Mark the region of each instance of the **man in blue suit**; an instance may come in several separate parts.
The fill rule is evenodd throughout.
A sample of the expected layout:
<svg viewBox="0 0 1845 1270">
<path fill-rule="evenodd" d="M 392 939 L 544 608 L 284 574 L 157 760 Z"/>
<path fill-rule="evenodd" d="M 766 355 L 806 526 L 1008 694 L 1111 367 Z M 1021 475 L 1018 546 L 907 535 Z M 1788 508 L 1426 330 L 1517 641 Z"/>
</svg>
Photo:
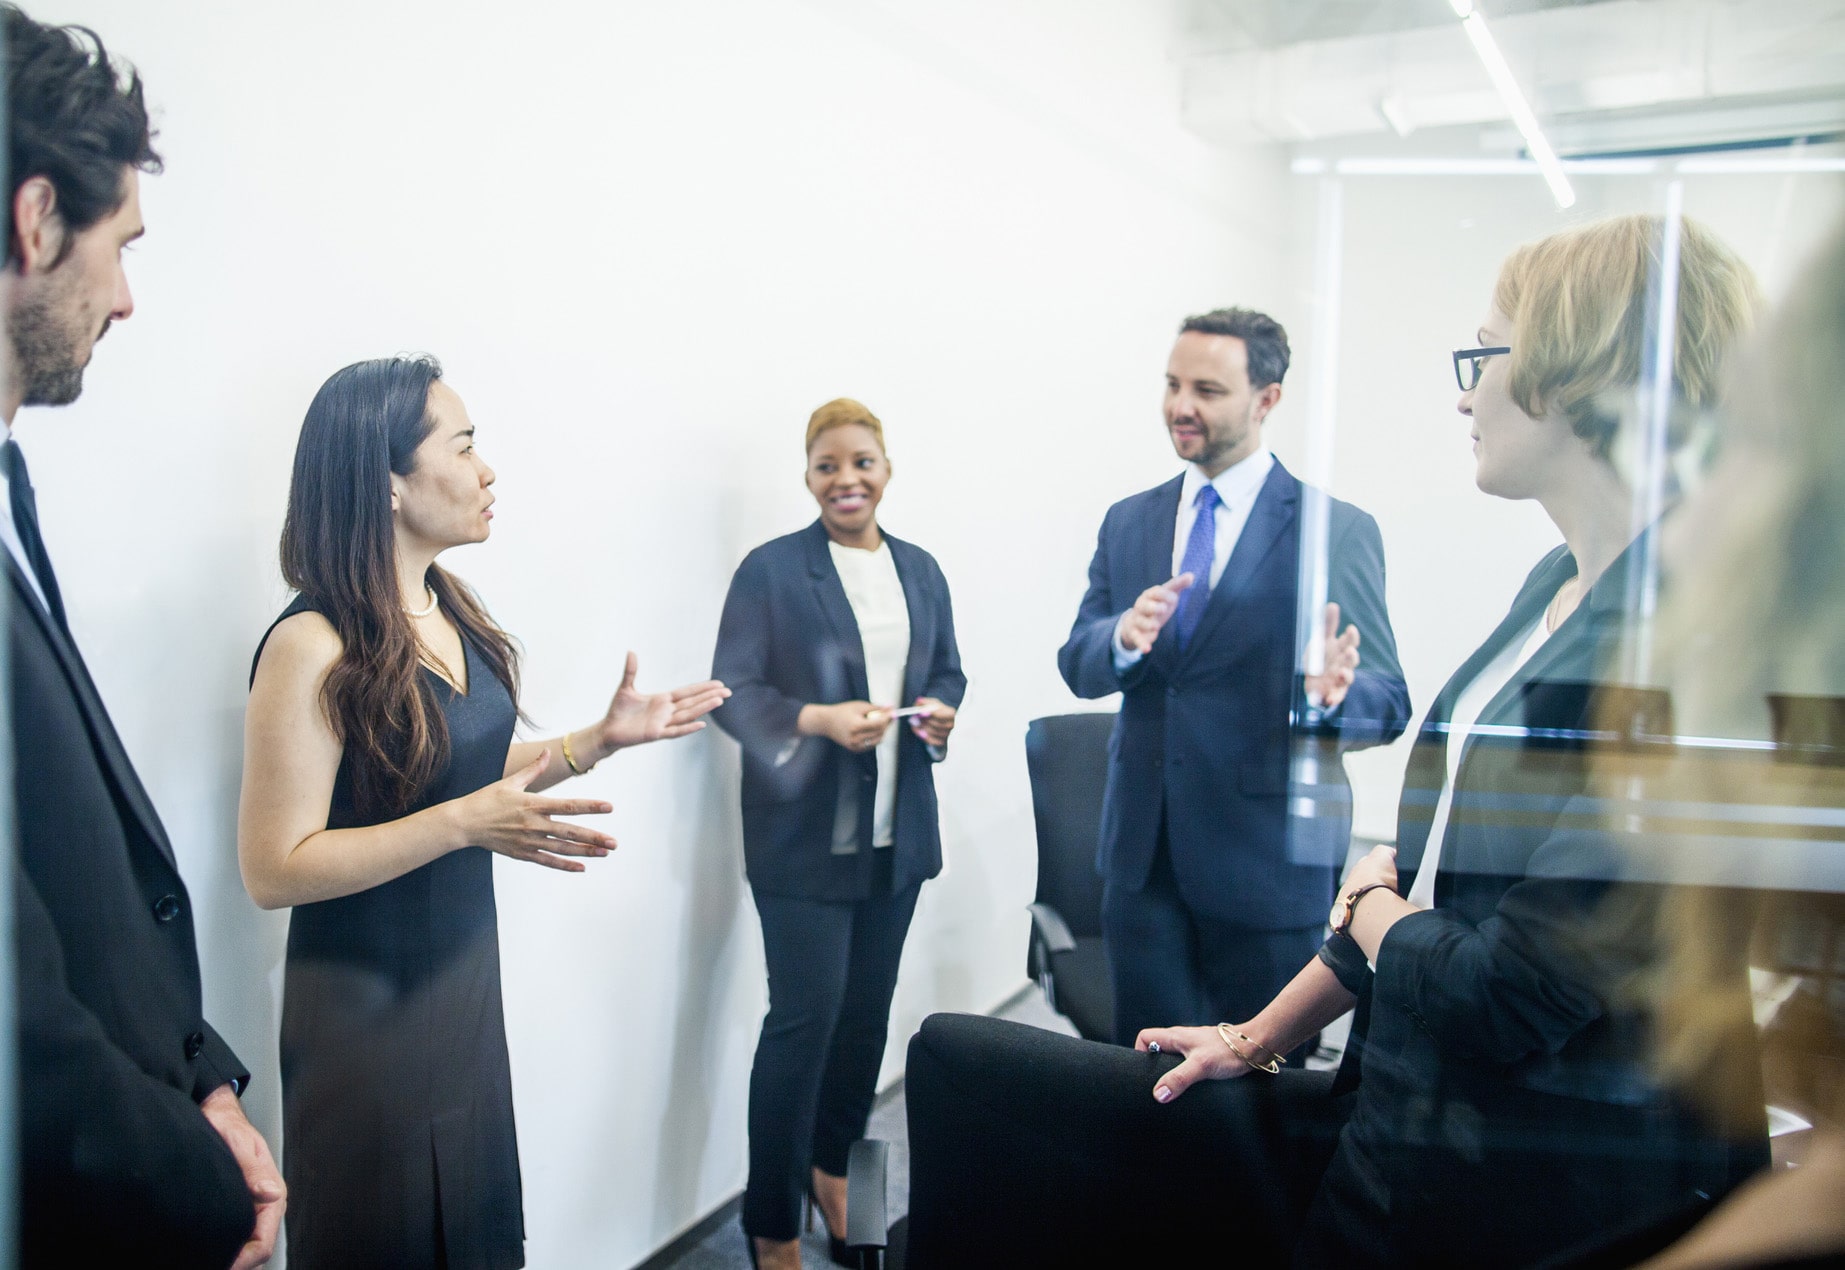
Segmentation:
<svg viewBox="0 0 1845 1270">
<path fill-rule="evenodd" d="M 1229 308 L 1185 320 L 1169 360 L 1163 417 L 1176 453 L 1188 464 L 1181 476 L 1115 504 L 1105 517 L 1080 611 L 1058 661 L 1064 680 L 1082 698 L 1123 693 L 1112 745 L 1097 864 L 1104 881 L 1103 925 L 1114 991 L 1116 1041 L 1130 1045 L 1142 1027 L 1248 1020 L 1314 957 L 1350 833 L 1350 796 L 1339 757 L 1345 749 L 1387 742 L 1403 732 L 1411 712 L 1386 608 L 1382 537 L 1369 514 L 1300 483 L 1264 448 L 1262 424 L 1280 400 L 1290 354 L 1284 328 L 1263 313 Z M 1302 613 L 1302 576 L 1325 579 L 1327 605 L 1321 613 Z M 1303 541 L 1324 543 L 1303 561 Z"/>
</svg>

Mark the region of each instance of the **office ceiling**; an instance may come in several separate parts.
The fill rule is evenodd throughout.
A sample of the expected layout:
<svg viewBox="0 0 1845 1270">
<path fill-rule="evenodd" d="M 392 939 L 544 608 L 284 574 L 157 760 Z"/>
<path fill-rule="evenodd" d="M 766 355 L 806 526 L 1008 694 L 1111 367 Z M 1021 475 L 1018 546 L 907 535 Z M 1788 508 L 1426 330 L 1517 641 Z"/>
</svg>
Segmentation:
<svg viewBox="0 0 1845 1270">
<path fill-rule="evenodd" d="M 1456 19 L 1448 0 L 1192 0 L 1187 17 L 1190 35 L 1200 50 L 1209 45 L 1221 52 L 1273 48 L 1304 42 L 1389 34 L 1402 31 L 1451 25 Z M 1593 0 L 1482 0 L 1482 6 L 1494 17 L 1605 2 Z"/>
<path fill-rule="evenodd" d="M 1845 0 L 1477 0 L 1510 66 L 1557 147 L 1567 155 L 1729 144 L 1845 131 Z M 1221 143 L 1299 141 L 1470 127 L 1484 150 L 1516 151 L 1518 143 L 1499 98 L 1446 0 L 1190 0 L 1181 45 L 1187 123 L 1202 136 Z"/>
</svg>

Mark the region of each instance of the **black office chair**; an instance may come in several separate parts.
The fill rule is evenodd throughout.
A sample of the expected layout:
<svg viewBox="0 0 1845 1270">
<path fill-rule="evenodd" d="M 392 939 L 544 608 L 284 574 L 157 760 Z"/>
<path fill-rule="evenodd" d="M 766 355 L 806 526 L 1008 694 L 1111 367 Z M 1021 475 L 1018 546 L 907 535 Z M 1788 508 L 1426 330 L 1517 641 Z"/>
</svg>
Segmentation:
<svg viewBox="0 0 1845 1270">
<path fill-rule="evenodd" d="M 1025 743 L 1037 836 L 1038 879 L 1026 973 L 1040 984 L 1051 1007 L 1068 1018 L 1081 1036 L 1097 1041 L 1113 1039 L 1113 1003 L 1101 925 L 1102 883 L 1094 868 L 1108 764 L 1108 743 L 1116 715 L 1091 712 L 1044 717 L 1030 722 Z"/>
<path fill-rule="evenodd" d="M 969 1015 L 937 1014 L 927 1018 L 909 1045 L 906 1077 L 911 1175 L 909 1213 L 887 1266 L 937 1267 L 1128 1264 L 1182 1250 L 1212 1259 L 1234 1245 L 1249 1266 L 1286 1265 L 1286 1235 L 1300 1219 L 1271 1180 L 1275 1165 L 1234 1144 L 1272 1140 L 1281 1123 L 1296 1119 L 1323 1163 L 1337 1143 L 1337 1122 L 1290 1115 L 1294 1106 L 1275 1101 L 1275 1086 L 1253 1081 L 1205 1082 L 1168 1107 L 1156 1104 L 1150 1094 L 1159 1074 L 1176 1066 L 1179 1058 L 1086 1041 L 1008 1021 Z M 1291 1093 L 1325 1102 L 1334 1076 L 1328 1071 L 1291 1085 Z M 1234 1194 L 1245 1221 L 1232 1229 L 1223 1199 Z"/>
<path fill-rule="evenodd" d="M 1035 902 L 1028 907 L 1033 921 L 1026 972 L 1042 986 L 1051 1007 L 1068 1017 L 1083 1038 L 1102 1041 L 1112 1040 L 1112 992 L 1101 933 L 1101 881 L 1094 868 L 1114 714 L 1091 712 L 1040 718 L 1029 723 L 1026 744 L 1037 836 L 1039 871 Z M 901 1270 L 907 1261 L 908 1217 L 886 1229 L 886 1143 L 865 1139 L 854 1145 L 848 1169 L 849 1187 L 847 1244 L 851 1255 L 864 1270 Z M 911 1042 L 911 1064 L 923 1061 L 925 1088 L 933 1049 L 918 1050 L 921 1034 Z M 984 1265 L 980 1259 L 955 1263 L 952 1257 L 938 1264 Z M 917 1072 L 913 1066 L 906 1075 L 906 1089 Z"/>
</svg>

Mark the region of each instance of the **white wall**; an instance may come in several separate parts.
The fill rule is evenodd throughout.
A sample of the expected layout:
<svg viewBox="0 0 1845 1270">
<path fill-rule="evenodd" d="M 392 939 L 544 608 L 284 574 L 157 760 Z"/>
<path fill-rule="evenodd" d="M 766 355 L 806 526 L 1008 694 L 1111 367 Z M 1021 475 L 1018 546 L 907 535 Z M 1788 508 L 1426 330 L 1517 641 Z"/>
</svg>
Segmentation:
<svg viewBox="0 0 1845 1270">
<path fill-rule="evenodd" d="M 1418 720 L 1442 685 L 1499 621 L 1529 570 L 1561 537 L 1538 506 L 1489 498 L 1475 487 L 1467 421 L 1457 414 L 1450 350 L 1474 345 L 1501 262 L 1514 246 L 1572 225 L 1616 214 L 1664 211 L 1669 170 L 1655 175 L 1576 177 L 1577 205 L 1560 213 L 1538 177 L 1341 177 L 1344 222 L 1336 427 L 1331 490 L 1376 515 L 1385 543 L 1391 616 Z M 1845 214 L 1845 176 L 1811 174 L 1684 177 L 1683 210 L 1715 231 L 1754 267 L 1771 302 L 1786 291 L 1806 256 Z M 1356 799 L 1356 832 L 1393 839 L 1401 775 L 1415 729 L 1393 746 L 1347 757 Z M 1473 135 L 1449 133 L 1396 142 L 1321 143 L 1302 150 L 1304 158 L 1416 153 L 1466 158 Z M 1316 262 L 1313 241 L 1319 177 L 1293 179 L 1295 279 L 1310 287 Z M 1283 460 L 1306 472 L 1304 429 L 1277 429 L 1271 438 Z M 1304 320 L 1297 362 L 1307 372 L 1315 356 Z M 1835 146 L 1808 148 L 1808 158 L 1845 154 Z"/>
<path fill-rule="evenodd" d="M 1290 184 L 1275 155 L 1213 153 L 1180 131 L 1166 5 L 1127 0 L 883 3 L 717 0 L 681 5 L 326 0 L 318 5 L 46 0 L 34 16 L 91 23 L 145 72 L 170 170 L 143 187 L 149 235 L 128 262 L 139 311 L 102 343 L 78 406 L 20 420 L 78 637 L 175 840 L 199 910 L 209 1013 L 258 1073 L 248 1105 L 273 1142 L 280 1135 L 275 1039 L 285 918 L 254 909 L 235 874 L 234 822 L 247 659 L 285 596 L 273 557 L 298 421 L 319 381 L 347 361 L 409 349 L 436 352 L 471 410 L 501 482 L 493 542 L 450 558 L 529 650 L 527 706 L 547 729 L 581 725 L 599 713 L 631 647 L 653 687 L 704 677 L 728 575 L 746 549 L 809 520 L 798 438 L 811 407 L 839 393 L 862 397 L 885 419 L 897 469 L 883 521 L 936 553 L 953 587 L 970 690 L 954 754 L 939 774 L 948 867 L 924 893 L 898 989 L 887 1077 L 926 1012 L 990 1007 L 1020 984 L 1034 854 L 1021 742 L 1028 718 L 1072 707 L 1054 668 L 1104 506 L 1174 470 L 1157 412 L 1165 353 L 1180 315 L 1231 301 L 1299 313 L 1299 291 L 1284 285 Z M 757 925 L 741 878 L 733 747 L 710 734 L 614 759 L 582 786 L 613 801 L 621 853 L 580 879 L 516 865 L 498 872 L 506 995 L 534 1268 L 633 1264 L 741 1187 L 746 1076 L 764 996 Z"/>
</svg>

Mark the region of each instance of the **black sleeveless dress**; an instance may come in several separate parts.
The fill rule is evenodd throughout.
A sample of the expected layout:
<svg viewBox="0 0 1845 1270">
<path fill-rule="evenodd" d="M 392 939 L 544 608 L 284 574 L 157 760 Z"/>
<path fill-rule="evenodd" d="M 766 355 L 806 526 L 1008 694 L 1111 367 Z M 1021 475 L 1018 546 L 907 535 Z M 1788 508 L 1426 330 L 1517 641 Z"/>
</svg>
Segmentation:
<svg viewBox="0 0 1845 1270">
<path fill-rule="evenodd" d="M 440 1270 L 503 1270 L 524 1265 L 521 1185 L 503 1016 L 491 852 L 470 846 L 362 893 L 294 907 L 288 939 L 280 1055 L 284 1111 L 283 1168 L 288 1188 L 288 1260 L 293 1270 Z M 466 795 L 502 778 L 517 713 L 509 695 L 464 634 L 468 694 L 457 693 L 430 670 L 449 729 L 451 760 L 409 812 Z M 350 753 L 339 766 L 326 827 L 339 830 L 381 822 L 355 813 Z M 276 621 L 311 608 L 298 598 Z"/>
</svg>

